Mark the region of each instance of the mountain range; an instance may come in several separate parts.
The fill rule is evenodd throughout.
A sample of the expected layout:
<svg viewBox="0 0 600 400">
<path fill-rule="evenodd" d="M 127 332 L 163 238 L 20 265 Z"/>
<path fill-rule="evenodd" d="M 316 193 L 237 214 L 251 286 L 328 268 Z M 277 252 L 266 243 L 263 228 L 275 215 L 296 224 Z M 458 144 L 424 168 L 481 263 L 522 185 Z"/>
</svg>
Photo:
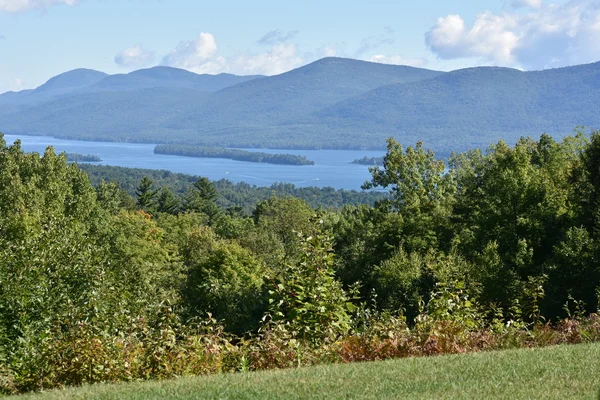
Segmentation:
<svg viewBox="0 0 600 400">
<path fill-rule="evenodd" d="M 233 147 L 298 148 L 383 148 L 387 137 L 393 136 L 402 143 L 409 145 L 421 140 L 429 147 L 441 152 L 486 146 L 500 138 L 513 143 L 521 136 L 537 136 L 545 132 L 559 137 L 571 133 L 576 126 L 600 127 L 600 63 L 529 72 L 506 68 L 482 67 L 443 72 L 405 66 L 388 65 L 341 58 L 326 58 L 277 76 L 200 75 L 171 67 L 155 67 L 125 74 L 109 75 L 93 70 L 79 69 L 56 76 L 37 89 L 0 94 L 0 131 L 10 134 L 50 135 L 61 138 L 93 140 L 196 144 Z"/>
</svg>

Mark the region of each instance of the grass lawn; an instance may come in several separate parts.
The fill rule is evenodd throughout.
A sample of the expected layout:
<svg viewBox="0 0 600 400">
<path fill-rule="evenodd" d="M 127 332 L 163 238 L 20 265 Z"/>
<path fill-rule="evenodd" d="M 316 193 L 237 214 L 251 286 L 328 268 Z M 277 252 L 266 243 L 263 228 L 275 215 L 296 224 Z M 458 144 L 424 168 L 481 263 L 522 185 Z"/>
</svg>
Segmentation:
<svg viewBox="0 0 600 400">
<path fill-rule="evenodd" d="M 322 366 L 292 370 L 285 370 L 219 375 L 158 382 L 90 386 L 62 391 L 55 391 L 17 398 L 41 400 L 66 399 L 262 399 L 369 399 L 374 398 L 397 399 L 571 399 L 599 399 L 600 383 L 600 344 L 587 345 L 568 345 L 538 349 L 529 349 L 434 357 L 393 360 L 380 362 Z"/>
</svg>

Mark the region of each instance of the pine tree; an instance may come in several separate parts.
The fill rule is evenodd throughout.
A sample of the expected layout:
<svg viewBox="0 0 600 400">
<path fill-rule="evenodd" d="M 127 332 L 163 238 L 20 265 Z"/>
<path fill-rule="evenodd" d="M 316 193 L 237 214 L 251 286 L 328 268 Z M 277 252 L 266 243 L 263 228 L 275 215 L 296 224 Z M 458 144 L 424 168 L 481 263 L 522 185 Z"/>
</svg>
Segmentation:
<svg viewBox="0 0 600 400">
<path fill-rule="evenodd" d="M 137 206 L 141 209 L 151 211 L 155 208 L 156 204 L 156 198 L 158 191 L 152 189 L 153 180 L 148 177 L 143 177 L 135 193 L 137 197 Z"/>
<path fill-rule="evenodd" d="M 157 210 L 164 213 L 175 214 L 179 211 L 179 200 L 172 192 L 168 187 L 164 187 L 158 192 L 157 203 Z"/>
</svg>

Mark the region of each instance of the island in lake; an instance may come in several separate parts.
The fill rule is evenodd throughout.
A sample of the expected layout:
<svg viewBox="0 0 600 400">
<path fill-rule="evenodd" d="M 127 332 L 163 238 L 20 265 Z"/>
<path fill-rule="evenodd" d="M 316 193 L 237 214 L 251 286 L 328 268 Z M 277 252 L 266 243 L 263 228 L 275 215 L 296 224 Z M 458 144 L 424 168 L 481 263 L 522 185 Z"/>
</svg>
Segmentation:
<svg viewBox="0 0 600 400">
<path fill-rule="evenodd" d="M 255 152 L 236 149 L 197 146 L 191 145 L 174 145 L 163 144 L 155 146 L 154 154 L 163 154 L 192 157 L 207 158 L 224 158 L 239 161 L 288 165 L 314 165 L 315 163 L 303 156 L 288 154 L 273 154 L 261 152 Z"/>
<path fill-rule="evenodd" d="M 75 153 L 65 153 L 67 158 L 67 161 L 72 162 L 99 162 L 103 160 L 100 157 L 96 155 Z"/>
<path fill-rule="evenodd" d="M 383 161 L 384 157 L 368 157 L 366 156 L 360 159 L 357 159 L 351 162 L 351 164 L 370 165 L 383 165 Z"/>
</svg>

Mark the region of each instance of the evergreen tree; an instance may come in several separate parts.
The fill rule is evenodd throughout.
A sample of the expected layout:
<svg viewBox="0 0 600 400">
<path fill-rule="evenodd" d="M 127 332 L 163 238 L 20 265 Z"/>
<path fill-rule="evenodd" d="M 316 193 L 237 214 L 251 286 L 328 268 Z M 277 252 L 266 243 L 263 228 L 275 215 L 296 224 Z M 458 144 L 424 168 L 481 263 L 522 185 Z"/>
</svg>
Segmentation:
<svg viewBox="0 0 600 400">
<path fill-rule="evenodd" d="M 172 192 L 168 187 L 164 187 L 159 190 L 157 201 L 157 211 L 165 213 L 174 214 L 178 213 L 179 207 L 179 200 Z"/>
<path fill-rule="evenodd" d="M 149 211 L 153 210 L 156 204 L 156 198 L 158 191 L 152 189 L 153 180 L 148 177 L 143 177 L 135 193 L 137 197 L 137 206 L 141 209 Z"/>
</svg>

